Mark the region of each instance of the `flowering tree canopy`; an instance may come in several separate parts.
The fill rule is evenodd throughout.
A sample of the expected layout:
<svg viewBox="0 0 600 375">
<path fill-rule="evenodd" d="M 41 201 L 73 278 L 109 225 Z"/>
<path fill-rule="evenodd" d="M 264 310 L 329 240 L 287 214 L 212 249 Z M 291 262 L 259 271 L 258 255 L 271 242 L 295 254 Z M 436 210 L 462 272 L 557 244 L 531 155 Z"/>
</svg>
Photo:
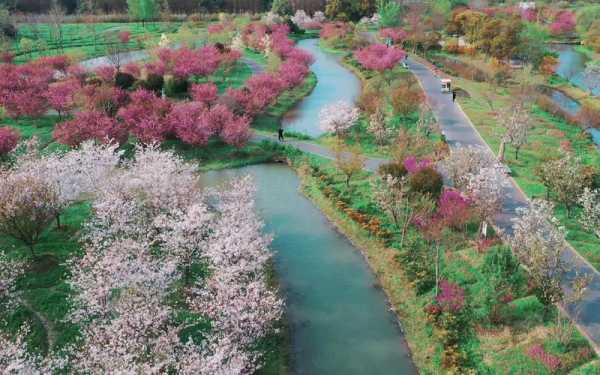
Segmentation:
<svg viewBox="0 0 600 375">
<path fill-rule="evenodd" d="M 393 46 L 389 47 L 383 44 L 373 44 L 371 45 L 359 50 L 354 53 L 355 57 L 362 66 L 366 69 L 382 72 L 394 68 L 401 60 L 405 58 L 406 54 L 403 50 Z"/>
<path fill-rule="evenodd" d="M 345 102 L 342 101 L 323 107 L 319 113 L 320 127 L 325 131 L 336 133 L 338 135 L 346 131 L 356 124 L 360 114 L 359 109 Z"/>
<path fill-rule="evenodd" d="M 74 119 L 57 125 L 54 130 L 53 137 L 60 143 L 74 147 L 88 140 L 95 140 L 99 142 L 109 143 L 111 142 L 124 143 L 128 134 L 127 128 L 119 123 L 114 119 L 101 112 L 95 111 L 83 111 L 76 113 Z"/>
<path fill-rule="evenodd" d="M 0 156 L 4 156 L 10 152 L 16 147 L 18 142 L 20 138 L 20 133 L 16 130 L 12 128 L 8 127 L 0 127 Z"/>
<path fill-rule="evenodd" d="M 583 210 L 580 217 L 581 224 L 588 230 L 594 233 L 598 237 L 600 238 L 600 190 L 598 189 L 593 190 L 589 188 L 585 188 L 579 200 Z"/>
<path fill-rule="evenodd" d="M 48 107 L 45 95 L 54 72 L 51 67 L 30 63 L 21 65 L 7 64 L 0 64 L 0 75 L 2 78 L 0 81 L 0 106 L 4 107 L 10 117 L 30 116 L 35 117 L 40 116 L 45 113 Z"/>
</svg>

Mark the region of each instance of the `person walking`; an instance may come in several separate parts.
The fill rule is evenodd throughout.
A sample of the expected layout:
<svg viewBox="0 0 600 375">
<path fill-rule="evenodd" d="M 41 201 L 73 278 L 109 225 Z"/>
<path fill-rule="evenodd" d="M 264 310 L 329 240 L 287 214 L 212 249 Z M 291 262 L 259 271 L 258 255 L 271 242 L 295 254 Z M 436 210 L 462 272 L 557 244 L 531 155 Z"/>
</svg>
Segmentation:
<svg viewBox="0 0 600 375">
<path fill-rule="evenodd" d="M 284 142 L 284 131 L 282 127 L 279 127 L 278 132 L 278 139 L 280 142 Z"/>
<path fill-rule="evenodd" d="M 452 101 L 455 102 L 456 96 L 456 90 L 452 90 Z"/>
</svg>

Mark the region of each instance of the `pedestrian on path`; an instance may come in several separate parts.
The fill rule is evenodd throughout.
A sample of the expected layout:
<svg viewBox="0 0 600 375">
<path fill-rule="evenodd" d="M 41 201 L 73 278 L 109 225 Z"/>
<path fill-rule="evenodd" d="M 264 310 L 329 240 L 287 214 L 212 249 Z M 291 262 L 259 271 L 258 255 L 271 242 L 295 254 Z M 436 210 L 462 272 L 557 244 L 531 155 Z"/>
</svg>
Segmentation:
<svg viewBox="0 0 600 375">
<path fill-rule="evenodd" d="M 284 142 L 284 131 L 282 127 L 279 127 L 278 132 L 278 139 L 280 142 Z"/>
<path fill-rule="evenodd" d="M 456 96 L 456 90 L 454 90 L 456 89 L 452 90 L 452 101 L 455 102 Z"/>
</svg>

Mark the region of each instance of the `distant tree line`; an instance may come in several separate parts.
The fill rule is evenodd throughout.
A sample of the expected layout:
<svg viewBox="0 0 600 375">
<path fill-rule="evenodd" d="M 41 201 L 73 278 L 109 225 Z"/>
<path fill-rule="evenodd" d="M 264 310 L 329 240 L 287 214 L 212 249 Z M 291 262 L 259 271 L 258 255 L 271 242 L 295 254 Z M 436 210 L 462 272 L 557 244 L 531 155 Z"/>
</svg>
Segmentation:
<svg viewBox="0 0 600 375">
<path fill-rule="evenodd" d="M 64 9 L 67 14 L 74 14 L 80 12 L 87 12 L 90 7 L 97 13 L 118 13 L 127 11 L 127 0 L 0 0 L 0 6 L 3 5 L 12 11 L 28 13 L 48 13 L 55 3 L 59 6 Z M 272 0 L 158 0 L 162 9 L 177 13 L 212 12 L 224 11 L 231 12 L 259 12 L 269 10 L 271 6 Z M 289 0 L 293 9 L 302 9 L 312 12 L 325 9 L 326 0 Z"/>
</svg>

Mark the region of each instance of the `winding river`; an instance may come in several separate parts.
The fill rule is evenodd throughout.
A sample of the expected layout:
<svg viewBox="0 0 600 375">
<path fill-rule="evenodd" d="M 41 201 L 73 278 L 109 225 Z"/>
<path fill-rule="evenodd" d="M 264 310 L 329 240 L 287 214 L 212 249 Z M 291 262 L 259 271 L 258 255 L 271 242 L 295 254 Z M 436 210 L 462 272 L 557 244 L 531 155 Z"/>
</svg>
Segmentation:
<svg viewBox="0 0 600 375">
<path fill-rule="evenodd" d="M 215 186 L 244 175 L 252 175 L 257 188 L 257 207 L 266 224 L 266 232 L 275 235 L 272 245 L 275 266 L 286 303 L 291 333 L 291 373 L 311 375 L 332 374 L 357 375 L 397 374 L 406 375 L 417 374 L 395 314 L 390 309 L 385 295 L 377 286 L 376 278 L 358 249 L 330 223 L 321 211 L 299 192 L 299 179 L 289 167 L 278 164 L 263 164 L 243 168 L 204 173 L 202 177 L 203 186 Z M 312 68 L 318 78 L 317 87 L 286 118 L 286 128 L 312 135 L 318 135 L 318 112 L 321 106 L 340 100 L 353 102 L 360 92 L 360 81 L 342 66 L 336 56 L 321 51 L 316 40 L 303 40 L 299 44 L 314 55 L 316 60 Z"/>
<path fill-rule="evenodd" d="M 266 224 L 266 232 L 274 235 L 272 246 L 276 270 L 279 276 L 282 291 L 285 297 L 292 338 L 292 373 L 312 375 L 327 374 L 361 375 L 394 374 L 408 375 L 417 373 L 410 359 L 407 347 L 395 316 L 389 309 L 385 295 L 376 285 L 376 279 L 359 251 L 329 223 L 326 217 L 306 198 L 299 192 L 299 179 L 288 166 L 273 164 L 262 164 L 238 169 L 209 172 L 202 176 L 203 186 L 214 186 L 244 175 L 251 175 L 257 187 L 257 207 Z"/>
<path fill-rule="evenodd" d="M 293 109 L 284 116 L 283 125 L 285 129 L 315 137 L 320 135 L 324 132 L 319 128 L 319 112 L 323 106 L 340 101 L 353 103 L 359 95 L 361 86 L 360 81 L 355 75 L 340 65 L 341 56 L 323 51 L 319 46 L 319 39 L 306 39 L 298 42 L 299 47 L 311 53 L 316 60 L 310 69 L 318 76 L 318 81 L 312 93 L 303 100 Z"/>
</svg>

